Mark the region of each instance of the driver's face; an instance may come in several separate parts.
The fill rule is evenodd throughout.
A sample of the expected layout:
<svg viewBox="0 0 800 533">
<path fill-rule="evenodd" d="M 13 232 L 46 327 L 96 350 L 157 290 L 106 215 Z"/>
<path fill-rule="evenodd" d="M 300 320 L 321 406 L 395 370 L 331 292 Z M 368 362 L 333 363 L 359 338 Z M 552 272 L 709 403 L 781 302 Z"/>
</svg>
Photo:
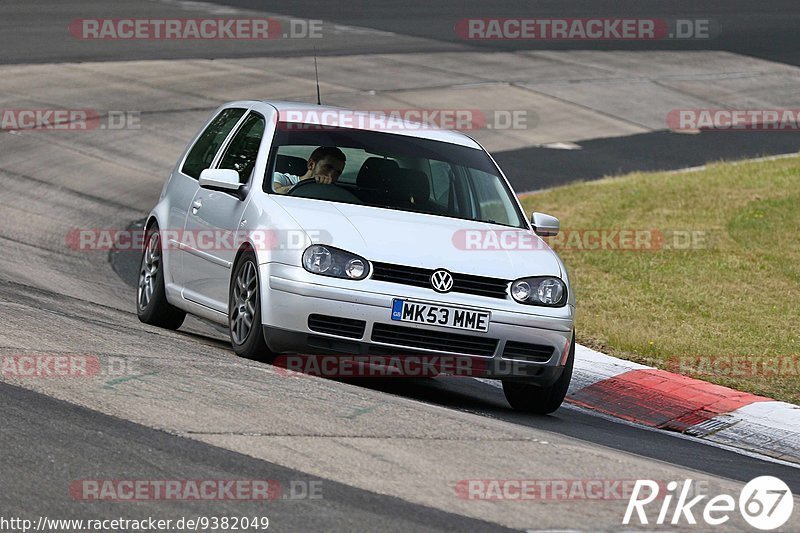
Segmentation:
<svg viewBox="0 0 800 533">
<path fill-rule="evenodd" d="M 313 166 L 311 169 L 313 178 L 319 183 L 331 184 L 336 182 L 344 169 L 345 163 L 330 156 L 326 156 L 319 160 L 320 161 L 313 162 Z M 312 162 L 309 162 L 310 167 Z"/>
</svg>

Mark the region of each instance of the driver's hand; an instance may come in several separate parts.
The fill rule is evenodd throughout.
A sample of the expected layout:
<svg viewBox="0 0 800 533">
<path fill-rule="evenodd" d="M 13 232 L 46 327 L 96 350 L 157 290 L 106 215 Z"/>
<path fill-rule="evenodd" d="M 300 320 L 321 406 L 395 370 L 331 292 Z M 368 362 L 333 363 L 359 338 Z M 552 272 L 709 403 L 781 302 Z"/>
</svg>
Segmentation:
<svg viewBox="0 0 800 533">
<path fill-rule="evenodd" d="M 315 179 L 317 183 L 326 184 L 331 184 L 334 182 L 333 178 L 329 175 L 317 175 L 316 174 Z"/>
</svg>

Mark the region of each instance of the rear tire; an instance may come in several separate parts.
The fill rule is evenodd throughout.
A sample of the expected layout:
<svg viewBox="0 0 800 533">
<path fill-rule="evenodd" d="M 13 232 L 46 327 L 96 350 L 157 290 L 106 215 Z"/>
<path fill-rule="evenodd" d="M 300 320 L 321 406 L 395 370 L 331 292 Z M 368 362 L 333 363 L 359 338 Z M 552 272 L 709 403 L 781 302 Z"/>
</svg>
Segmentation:
<svg viewBox="0 0 800 533">
<path fill-rule="evenodd" d="M 181 326 L 186 316 L 186 312 L 170 304 L 167 300 L 165 292 L 163 260 L 163 253 L 158 226 L 154 224 L 147 232 L 138 281 L 137 296 L 137 315 L 140 321 L 144 323 L 168 329 L 175 330 Z"/>
<path fill-rule="evenodd" d="M 241 254 L 234 266 L 229 292 L 228 320 L 232 346 L 235 353 L 241 357 L 263 361 L 269 361 L 274 358 L 265 341 L 261 320 L 260 284 L 256 256 L 252 250 L 248 250 Z"/>
<path fill-rule="evenodd" d="M 575 335 L 573 331 L 568 359 L 560 377 L 551 386 L 543 387 L 528 383 L 523 383 L 508 381 L 502 381 L 504 394 L 508 402 L 515 410 L 536 414 L 549 414 L 557 410 L 563 402 L 566 396 L 572 376 L 575 354 Z"/>
</svg>

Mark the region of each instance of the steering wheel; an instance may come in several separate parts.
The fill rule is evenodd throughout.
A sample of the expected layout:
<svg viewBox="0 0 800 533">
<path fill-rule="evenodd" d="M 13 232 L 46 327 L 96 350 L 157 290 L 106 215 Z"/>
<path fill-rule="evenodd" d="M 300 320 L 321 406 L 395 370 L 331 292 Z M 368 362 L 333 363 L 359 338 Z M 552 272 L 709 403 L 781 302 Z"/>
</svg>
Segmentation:
<svg viewBox="0 0 800 533">
<path fill-rule="evenodd" d="M 285 194 L 290 195 L 295 191 L 302 187 L 313 183 L 317 183 L 315 178 L 312 177 L 299 181 L 290 188 Z"/>
<path fill-rule="evenodd" d="M 346 188 L 335 183 L 331 184 L 325 184 L 319 183 L 313 178 L 301 180 L 285 193 L 288 196 L 292 196 L 323 200 L 327 200 L 358 204 L 364 203 Z M 299 191 L 304 194 L 296 192 Z"/>
</svg>

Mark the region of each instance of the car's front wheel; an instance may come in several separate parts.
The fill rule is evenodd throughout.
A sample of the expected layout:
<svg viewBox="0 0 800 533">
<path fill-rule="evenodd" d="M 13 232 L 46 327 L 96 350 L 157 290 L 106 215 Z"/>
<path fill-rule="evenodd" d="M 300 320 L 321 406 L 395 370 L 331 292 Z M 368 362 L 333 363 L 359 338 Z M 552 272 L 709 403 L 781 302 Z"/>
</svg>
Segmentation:
<svg viewBox="0 0 800 533">
<path fill-rule="evenodd" d="M 548 414 L 557 410 L 563 402 L 566 396 L 572 376 L 575 354 L 575 337 L 574 331 L 566 364 L 559 378 L 550 386 L 542 387 L 529 383 L 523 383 L 508 381 L 503 381 L 503 391 L 508 402 L 515 410 L 537 414 Z"/>
<path fill-rule="evenodd" d="M 137 298 L 137 314 L 140 321 L 152 325 L 174 330 L 181 326 L 186 316 L 186 312 L 168 303 L 165 292 L 163 253 L 158 226 L 153 225 L 147 232 L 138 281 Z"/>
<path fill-rule="evenodd" d="M 232 345 L 236 354 L 242 357 L 259 360 L 271 360 L 272 354 L 266 344 L 263 333 L 261 321 L 261 306 L 258 270 L 255 254 L 252 250 L 248 250 L 241 254 L 234 267 L 230 285 L 228 313 L 229 321 L 229 329 Z"/>
</svg>

